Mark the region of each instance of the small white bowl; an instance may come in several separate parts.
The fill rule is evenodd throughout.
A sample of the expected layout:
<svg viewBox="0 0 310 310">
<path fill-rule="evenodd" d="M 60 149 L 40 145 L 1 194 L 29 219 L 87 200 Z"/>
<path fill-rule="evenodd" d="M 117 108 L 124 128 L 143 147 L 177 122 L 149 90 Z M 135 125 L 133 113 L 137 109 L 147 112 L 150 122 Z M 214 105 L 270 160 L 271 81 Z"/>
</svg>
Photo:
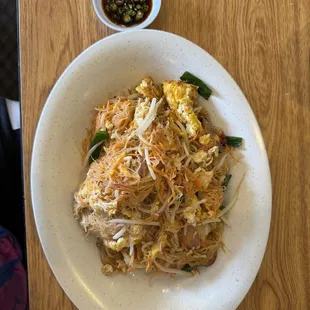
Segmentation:
<svg viewBox="0 0 310 310">
<path fill-rule="evenodd" d="M 96 13 L 98 17 L 105 25 L 114 30 L 122 32 L 123 31 L 133 30 L 146 28 L 148 26 L 154 21 L 158 14 L 160 10 L 161 4 L 161 0 L 152 0 L 152 7 L 151 11 L 149 15 L 145 21 L 139 24 L 131 26 L 132 27 L 126 27 L 120 26 L 112 22 L 107 16 L 104 11 L 102 7 L 102 0 L 92 0 L 93 5 Z"/>
</svg>

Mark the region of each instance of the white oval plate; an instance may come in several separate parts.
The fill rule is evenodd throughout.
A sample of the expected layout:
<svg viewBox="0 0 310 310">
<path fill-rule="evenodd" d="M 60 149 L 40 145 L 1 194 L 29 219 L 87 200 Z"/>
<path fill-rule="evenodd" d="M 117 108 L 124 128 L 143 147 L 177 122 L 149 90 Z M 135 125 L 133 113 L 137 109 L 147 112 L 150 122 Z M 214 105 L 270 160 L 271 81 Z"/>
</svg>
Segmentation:
<svg viewBox="0 0 310 310">
<path fill-rule="evenodd" d="M 238 86 L 222 66 L 205 51 L 185 39 L 169 33 L 149 30 L 122 33 L 105 38 L 91 46 L 72 62 L 59 79 L 49 96 L 42 113 L 35 137 L 31 168 L 31 183 L 33 207 L 38 232 L 45 254 L 58 281 L 66 293 L 79 309 L 85 309 L 217 309 L 233 309 L 237 307 L 248 291 L 257 273 L 263 257 L 268 237 L 271 213 L 271 186 L 269 166 L 263 139 L 258 124 L 248 103 Z M 81 156 L 78 150 L 89 126 L 93 108 L 102 103 L 106 99 L 136 84 L 145 76 L 151 76 L 159 82 L 165 79 L 178 79 L 185 70 L 192 72 L 208 84 L 214 91 L 212 98 L 205 104 L 215 125 L 223 128 L 227 134 L 244 137 L 245 145 L 238 155 L 242 155 L 242 163 L 234 166 L 232 170 L 233 178 L 229 187 L 231 192 L 235 189 L 244 172 L 246 172 L 239 198 L 229 217 L 231 228 L 225 227 L 224 241 L 228 249 L 225 253 L 220 251 L 216 261 L 210 268 L 201 268 L 200 276 L 189 278 L 162 276 L 151 277 L 142 273 L 109 277 L 102 275 L 99 254 L 93 239 L 86 237 L 73 216 L 73 195 L 85 173 L 82 168 Z"/>
</svg>

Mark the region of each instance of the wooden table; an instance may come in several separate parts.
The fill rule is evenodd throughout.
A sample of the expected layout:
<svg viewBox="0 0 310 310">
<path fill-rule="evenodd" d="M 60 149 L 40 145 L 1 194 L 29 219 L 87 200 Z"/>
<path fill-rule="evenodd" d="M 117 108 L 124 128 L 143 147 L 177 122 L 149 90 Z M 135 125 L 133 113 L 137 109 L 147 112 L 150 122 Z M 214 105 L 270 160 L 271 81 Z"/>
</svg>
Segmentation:
<svg viewBox="0 0 310 310">
<path fill-rule="evenodd" d="M 273 183 L 273 208 L 270 238 L 264 260 L 254 284 L 238 309 L 310 309 L 310 294 L 308 286 L 310 282 L 310 156 L 309 146 L 310 140 L 310 0 L 163 0 L 162 10 L 151 28 L 165 30 L 185 37 L 201 46 L 217 59 L 229 72 L 241 87 L 254 111 L 262 130 L 269 156 Z M 65 295 L 52 273 L 44 255 L 36 232 L 31 205 L 29 180 L 31 151 L 35 131 L 41 110 L 52 87 L 67 65 L 83 50 L 96 41 L 113 33 L 98 20 L 92 8 L 91 0 L 19 0 L 20 19 L 21 87 L 24 164 L 27 242 L 30 309 L 75 309 L 69 298 Z"/>
</svg>

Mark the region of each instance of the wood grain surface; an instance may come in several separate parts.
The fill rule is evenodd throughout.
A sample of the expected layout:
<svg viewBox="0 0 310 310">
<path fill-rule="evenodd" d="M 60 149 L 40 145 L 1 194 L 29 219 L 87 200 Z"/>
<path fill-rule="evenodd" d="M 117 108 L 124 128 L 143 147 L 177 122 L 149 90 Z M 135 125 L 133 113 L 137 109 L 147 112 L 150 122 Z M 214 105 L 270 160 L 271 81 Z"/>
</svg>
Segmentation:
<svg viewBox="0 0 310 310">
<path fill-rule="evenodd" d="M 310 309 L 310 211 L 310 154 L 309 150 L 310 134 L 310 0 L 163 0 L 161 11 L 151 28 L 165 30 L 182 36 L 198 44 L 216 58 L 229 72 L 244 92 L 260 124 L 268 151 L 273 183 L 273 207 L 270 237 L 262 265 L 254 283 L 239 309 Z M 21 90 L 26 216 L 30 309 L 76 309 L 57 282 L 49 267 L 38 238 L 33 216 L 30 198 L 30 162 L 33 139 L 39 116 L 48 94 L 61 73 L 76 56 L 94 42 L 113 33 L 98 20 L 92 8 L 91 0 L 19 0 L 20 31 Z"/>
</svg>

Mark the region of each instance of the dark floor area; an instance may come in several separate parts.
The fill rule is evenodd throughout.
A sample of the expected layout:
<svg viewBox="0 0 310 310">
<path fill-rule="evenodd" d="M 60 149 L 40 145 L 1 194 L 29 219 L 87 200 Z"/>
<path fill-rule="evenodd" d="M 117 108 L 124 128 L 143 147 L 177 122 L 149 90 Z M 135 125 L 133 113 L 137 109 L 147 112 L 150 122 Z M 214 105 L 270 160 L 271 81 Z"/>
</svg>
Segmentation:
<svg viewBox="0 0 310 310">
<path fill-rule="evenodd" d="M 23 309 L 27 309 L 27 279 L 25 271 L 27 264 L 25 237 L 24 202 L 23 195 L 21 137 L 21 131 L 19 127 L 20 110 L 18 102 L 12 102 L 11 100 L 19 101 L 18 64 L 17 2 L 13 0 L 0 0 L 0 195 L 1 199 L 0 206 L 1 210 L 0 217 L 0 310 Z M 11 99 L 9 102 L 5 99 Z"/>
<path fill-rule="evenodd" d="M 23 200 L 22 181 L 22 174 L 20 130 L 12 130 L 4 98 L 0 98 L 0 178 L 1 176 L 0 185 L 0 194 L 2 198 L 1 207 L 0 225 L 4 227 L 12 233 L 14 234 L 23 250 L 25 250 L 25 235 L 24 212 Z"/>
<path fill-rule="evenodd" d="M 22 185 L 22 168 L 20 130 L 13 130 L 11 124 L 4 98 L 19 100 L 18 69 L 17 15 L 16 11 L 17 3 L 12 0 L 0 0 L 0 178 L 0 192 L 2 199 L 1 206 L 0 225 L 11 231 L 15 235 L 23 250 L 25 250 L 25 236 L 24 213 Z"/>
</svg>

